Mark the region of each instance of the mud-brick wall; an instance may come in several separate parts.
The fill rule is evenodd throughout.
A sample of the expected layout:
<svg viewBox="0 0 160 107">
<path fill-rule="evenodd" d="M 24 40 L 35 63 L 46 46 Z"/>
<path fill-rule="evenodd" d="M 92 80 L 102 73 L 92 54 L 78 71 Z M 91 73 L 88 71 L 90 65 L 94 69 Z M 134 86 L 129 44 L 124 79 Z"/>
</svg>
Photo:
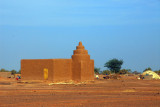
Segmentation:
<svg viewBox="0 0 160 107">
<path fill-rule="evenodd" d="M 48 69 L 48 80 L 51 80 L 52 82 L 53 78 L 53 59 L 36 59 L 34 60 L 21 60 L 21 73 L 22 79 L 27 80 L 44 80 L 44 68 Z"/>
<path fill-rule="evenodd" d="M 81 62 L 77 62 L 79 61 L 76 62 L 72 62 L 72 79 L 75 81 L 80 82 L 81 80 Z"/>
<path fill-rule="evenodd" d="M 89 60 L 91 61 L 81 61 L 81 81 L 93 81 L 94 79 L 94 60 Z"/>
<path fill-rule="evenodd" d="M 53 64 L 53 81 L 56 82 L 65 82 L 66 81 L 67 82 L 71 80 L 72 80 L 72 59 L 54 59 Z"/>
</svg>

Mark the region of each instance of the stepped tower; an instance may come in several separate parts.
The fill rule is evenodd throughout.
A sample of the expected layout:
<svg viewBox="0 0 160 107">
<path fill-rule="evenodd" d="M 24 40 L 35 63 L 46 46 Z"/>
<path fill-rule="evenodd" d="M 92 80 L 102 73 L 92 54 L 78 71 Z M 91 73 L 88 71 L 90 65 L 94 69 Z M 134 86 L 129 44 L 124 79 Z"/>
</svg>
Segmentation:
<svg viewBox="0 0 160 107">
<path fill-rule="evenodd" d="M 76 50 L 74 50 L 74 54 L 72 56 L 72 79 L 75 81 L 93 81 L 94 79 L 94 60 L 91 60 L 87 50 L 85 50 L 85 48 L 82 44 L 82 42 L 79 42 L 79 44 L 76 48 Z"/>
</svg>

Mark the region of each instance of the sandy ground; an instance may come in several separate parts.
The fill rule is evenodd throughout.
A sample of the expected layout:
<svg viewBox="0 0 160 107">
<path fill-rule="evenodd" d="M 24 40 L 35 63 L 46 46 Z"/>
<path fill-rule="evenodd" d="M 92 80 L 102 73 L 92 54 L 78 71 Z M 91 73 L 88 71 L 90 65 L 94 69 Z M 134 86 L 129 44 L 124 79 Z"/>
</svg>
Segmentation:
<svg viewBox="0 0 160 107">
<path fill-rule="evenodd" d="M 102 79 L 98 80 L 95 79 L 95 82 L 91 83 L 83 84 L 67 84 L 62 85 L 58 84 L 49 86 L 47 82 L 44 83 L 40 82 L 28 82 L 28 83 L 17 81 L 14 79 L 4 79 L 0 78 L 0 107 L 58 107 L 56 106 L 65 107 L 160 107 L 160 80 L 138 80 L 137 81 L 135 77 L 123 77 L 122 79 L 118 80 L 106 80 Z"/>
</svg>

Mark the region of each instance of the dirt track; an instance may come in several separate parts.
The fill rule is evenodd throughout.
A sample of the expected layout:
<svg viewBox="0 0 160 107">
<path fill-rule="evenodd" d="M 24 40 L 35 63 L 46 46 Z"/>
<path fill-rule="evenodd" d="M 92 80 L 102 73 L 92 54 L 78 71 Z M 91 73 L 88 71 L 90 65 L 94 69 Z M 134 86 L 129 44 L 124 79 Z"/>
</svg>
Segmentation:
<svg viewBox="0 0 160 107">
<path fill-rule="evenodd" d="M 15 81 L 0 81 L 0 107 L 47 107 L 60 106 L 64 107 L 79 106 L 100 107 L 133 107 L 159 107 L 160 105 L 160 81 L 158 80 L 142 80 L 124 79 L 122 80 L 97 80 L 93 83 L 89 84 L 73 85 L 54 85 L 50 86 L 46 83 L 18 83 Z"/>
</svg>

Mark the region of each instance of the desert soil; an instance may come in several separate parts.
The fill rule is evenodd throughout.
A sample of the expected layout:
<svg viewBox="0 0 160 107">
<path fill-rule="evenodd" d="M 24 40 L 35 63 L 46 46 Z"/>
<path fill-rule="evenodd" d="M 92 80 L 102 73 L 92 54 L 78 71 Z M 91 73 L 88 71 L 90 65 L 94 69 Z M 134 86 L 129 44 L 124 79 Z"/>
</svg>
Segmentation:
<svg viewBox="0 0 160 107">
<path fill-rule="evenodd" d="M 119 80 L 106 80 L 102 79 L 96 80 L 92 83 L 76 84 L 59 84 L 47 85 L 50 83 L 46 82 L 25 82 L 17 81 L 13 79 L 0 79 L 0 107 L 58 107 L 56 106 L 65 107 L 160 107 L 160 80 L 138 80 L 134 77 L 130 78 L 129 77 L 125 77 Z"/>
</svg>

